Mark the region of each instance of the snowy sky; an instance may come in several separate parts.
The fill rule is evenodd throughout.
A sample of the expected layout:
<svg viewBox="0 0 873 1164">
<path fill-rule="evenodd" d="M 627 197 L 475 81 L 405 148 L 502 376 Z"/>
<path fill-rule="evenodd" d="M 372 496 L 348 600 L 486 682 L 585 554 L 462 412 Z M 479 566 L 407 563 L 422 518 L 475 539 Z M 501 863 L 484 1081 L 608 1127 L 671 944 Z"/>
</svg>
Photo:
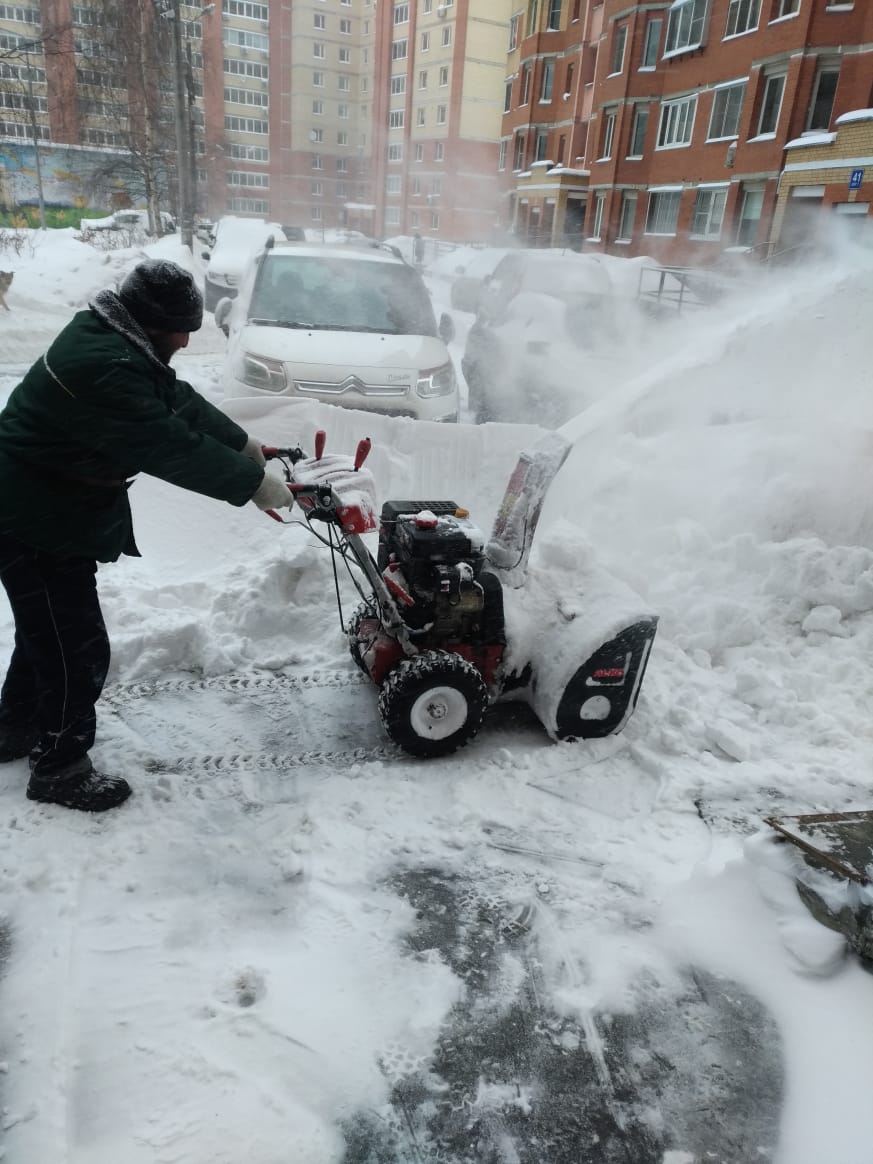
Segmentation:
<svg viewBox="0 0 873 1164">
<path fill-rule="evenodd" d="M 704 1164 L 868 1164 L 873 1156 L 873 981 L 837 935 L 812 920 L 795 891 L 796 853 L 773 842 L 765 816 L 871 808 L 873 601 L 873 394 L 870 382 L 873 257 L 843 252 L 823 266 L 753 280 L 717 309 L 631 330 L 599 364 L 556 368 L 577 386 L 580 412 L 563 430 L 576 442 L 546 501 L 533 566 L 584 610 L 576 565 L 593 562 L 636 592 L 662 619 L 638 708 L 624 733 L 606 740 L 554 745 L 525 707 L 498 705 L 471 746 L 450 759 L 416 763 L 390 748 L 379 727 L 375 691 L 353 669 L 338 622 L 329 557 L 308 532 L 141 477 L 131 494 L 141 558 L 100 568 L 100 587 L 113 645 L 111 681 L 101 705 L 95 763 L 132 781 L 136 795 L 119 810 L 94 818 L 25 800 L 26 764 L 0 768 L 0 1155 L 5 1164 L 404 1164 L 415 1162 Z M 454 498 L 487 531 L 518 453 L 540 433 L 534 425 L 440 426 L 258 399 L 224 406 L 264 443 L 311 442 L 320 426 L 337 453 L 372 437 L 371 467 L 380 497 Z M 16 274 L 0 324 L 0 402 L 87 297 L 118 280 L 144 252 L 97 253 L 61 231 L 0 257 Z M 209 318 L 174 365 L 216 403 L 224 339 Z M 526 634 L 547 635 L 556 625 L 556 609 L 526 605 Z M 448 281 L 428 275 L 437 312 L 448 307 Z M 11 650 L 11 615 L 1 602 L 0 648 Z M 173 238 L 148 251 L 185 261 Z M 472 317 L 457 315 L 456 362 Z"/>
</svg>

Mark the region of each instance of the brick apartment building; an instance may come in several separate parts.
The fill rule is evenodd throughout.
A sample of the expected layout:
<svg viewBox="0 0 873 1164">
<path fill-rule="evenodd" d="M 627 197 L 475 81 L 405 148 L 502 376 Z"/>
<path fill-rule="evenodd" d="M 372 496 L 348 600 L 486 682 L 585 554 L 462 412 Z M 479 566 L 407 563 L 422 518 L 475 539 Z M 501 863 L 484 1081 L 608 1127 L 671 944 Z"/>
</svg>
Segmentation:
<svg viewBox="0 0 873 1164">
<path fill-rule="evenodd" d="M 543 245 L 562 243 L 627 255 L 646 254 L 665 262 L 697 265 L 714 261 L 727 248 L 787 249 L 806 241 L 822 207 L 854 223 L 865 222 L 873 188 L 873 5 L 866 0 L 682 0 L 630 4 L 623 0 L 530 0 L 526 11 L 513 15 L 500 160 L 506 178 L 507 212 L 518 234 Z"/>
</svg>

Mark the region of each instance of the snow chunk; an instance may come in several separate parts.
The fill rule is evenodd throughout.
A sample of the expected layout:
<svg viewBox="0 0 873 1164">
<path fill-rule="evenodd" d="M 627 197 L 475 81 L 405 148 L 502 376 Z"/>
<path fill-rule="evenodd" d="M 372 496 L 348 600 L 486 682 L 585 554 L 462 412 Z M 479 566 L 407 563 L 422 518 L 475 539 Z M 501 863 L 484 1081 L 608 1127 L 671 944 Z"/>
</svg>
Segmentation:
<svg viewBox="0 0 873 1164">
<path fill-rule="evenodd" d="M 805 634 L 817 632 L 837 637 L 848 637 L 850 633 L 848 629 L 842 625 L 842 615 L 839 609 L 830 605 L 821 605 L 813 608 L 802 622 L 802 629 Z"/>
</svg>

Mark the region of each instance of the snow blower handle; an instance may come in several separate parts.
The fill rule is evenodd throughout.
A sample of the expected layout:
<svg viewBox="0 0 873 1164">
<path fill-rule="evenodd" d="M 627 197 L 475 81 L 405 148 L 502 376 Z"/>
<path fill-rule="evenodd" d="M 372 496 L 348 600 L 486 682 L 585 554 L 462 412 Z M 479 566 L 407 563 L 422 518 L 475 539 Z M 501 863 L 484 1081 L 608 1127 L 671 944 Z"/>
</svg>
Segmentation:
<svg viewBox="0 0 873 1164">
<path fill-rule="evenodd" d="M 326 441 L 326 434 L 325 430 L 317 430 L 315 434 L 314 440 L 315 460 L 320 461 L 323 455 Z"/>
<path fill-rule="evenodd" d="M 362 438 L 358 443 L 354 463 L 354 469 L 357 470 L 361 468 L 370 452 L 371 446 L 371 442 L 370 438 Z"/>
</svg>

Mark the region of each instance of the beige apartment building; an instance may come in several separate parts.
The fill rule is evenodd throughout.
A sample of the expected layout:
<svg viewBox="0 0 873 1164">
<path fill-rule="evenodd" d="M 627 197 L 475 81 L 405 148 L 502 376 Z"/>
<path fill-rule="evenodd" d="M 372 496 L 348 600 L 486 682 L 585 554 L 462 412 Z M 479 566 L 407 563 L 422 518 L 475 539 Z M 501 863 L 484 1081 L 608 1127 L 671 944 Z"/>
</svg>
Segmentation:
<svg viewBox="0 0 873 1164">
<path fill-rule="evenodd" d="M 376 230 L 384 235 L 413 233 L 456 240 L 486 241 L 492 236 L 498 220 L 502 194 L 497 171 L 507 41 L 512 0 L 397 0 L 380 6 L 377 14 L 374 119 L 374 181 Z"/>
</svg>

